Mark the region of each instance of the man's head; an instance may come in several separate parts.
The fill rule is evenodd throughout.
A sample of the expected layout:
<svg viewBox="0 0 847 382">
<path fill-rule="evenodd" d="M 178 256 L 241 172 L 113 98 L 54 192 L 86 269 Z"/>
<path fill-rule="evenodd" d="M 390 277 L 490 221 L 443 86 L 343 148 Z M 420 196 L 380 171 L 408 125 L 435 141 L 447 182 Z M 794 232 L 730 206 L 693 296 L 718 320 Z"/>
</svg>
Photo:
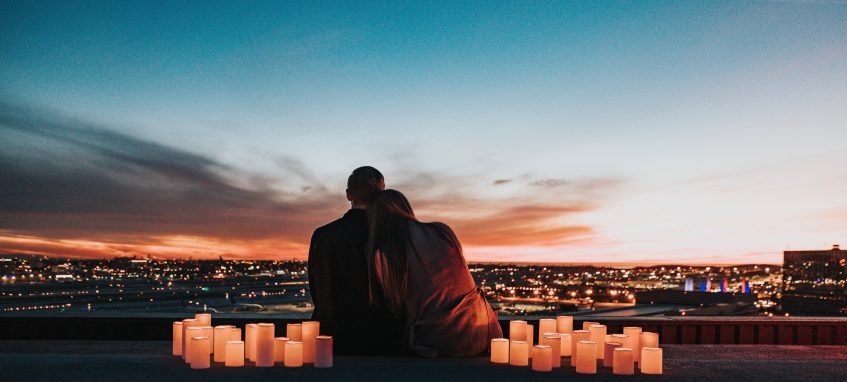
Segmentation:
<svg viewBox="0 0 847 382">
<path fill-rule="evenodd" d="M 383 175 L 375 168 L 368 166 L 363 166 L 354 170 L 348 178 L 347 187 L 347 198 L 352 204 L 352 208 L 365 208 L 371 200 L 381 191 L 385 189 Z"/>
</svg>

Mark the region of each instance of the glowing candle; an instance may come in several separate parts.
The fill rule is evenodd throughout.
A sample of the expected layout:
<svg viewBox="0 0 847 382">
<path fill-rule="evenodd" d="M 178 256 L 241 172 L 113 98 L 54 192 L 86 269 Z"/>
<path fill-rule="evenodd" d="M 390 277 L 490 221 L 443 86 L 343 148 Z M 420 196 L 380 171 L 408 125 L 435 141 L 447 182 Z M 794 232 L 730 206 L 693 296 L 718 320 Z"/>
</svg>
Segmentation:
<svg viewBox="0 0 847 382">
<path fill-rule="evenodd" d="M 182 356 L 182 341 L 183 337 L 182 328 L 183 323 L 180 321 L 176 321 L 178 322 L 173 322 L 172 329 L 172 355 L 177 356 Z"/>
<path fill-rule="evenodd" d="M 491 353 L 490 362 L 500 364 L 505 364 L 509 363 L 509 340 L 504 338 L 495 338 L 491 340 Z"/>
<path fill-rule="evenodd" d="M 606 342 L 604 345 L 604 352 L 603 367 L 612 367 L 613 363 L 614 349 L 618 348 L 622 346 L 622 344 L 617 342 Z"/>
<path fill-rule="evenodd" d="M 301 342 L 303 342 L 303 363 L 315 363 L 315 346 L 316 338 L 319 334 L 319 328 L 320 326 L 318 321 L 307 321 L 302 323 L 301 327 L 302 331 L 301 333 L 302 337 Z"/>
<path fill-rule="evenodd" d="M 199 320 L 200 326 L 211 326 L 211 314 L 205 313 L 199 313 L 195 315 L 195 319 Z"/>
<path fill-rule="evenodd" d="M 242 341 L 242 340 L 241 336 L 242 332 L 240 328 L 232 328 L 229 334 L 229 341 Z"/>
<path fill-rule="evenodd" d="M 293 341 L 301 341 L 302 337 L 302 324 L 287 324 L 286 331 L 286 337 Z"/>
<path fill-rule="evenodd" d="M 629 340 L 625 347 L 632 348 L 633 350 L 634 359 L 637 363 L 640 355 L 640 346 L 639 342 L 640 334 L 643 330 L 639 327 L 623 327 L 623 333 L 629 337 Z"/>
<path fill-rule="evenodd" d="M 561 315 L 556 317 L 557 325 L 557 332 L 561 334 L 566 334 L 564 333 L 570 334 L 573 330 L 573 316 L 567 316 Z"/>
<path fill-rule="evenodd" d="M 582 374 L 596 374 L 597 363 L 596 350 L 597 344 L 592 341 L 580 341 L 577 343 L 576 372 Z"/>
<path fill-rule="evenodd" d="M 614 350 L 613 357 L 613 374 L 624 375 L 634 375 L 634 360 L 633 349 L 629 348 L 618 347 Z"/>
<path fill-rule="evenodd" d="M 640 369 L 641 357 L 643 354 L 640 349 L 644 349 L 642 348 L 647 347 L 659 348 L 659 338 L 658 333 L 650 332 L 641 332 L 639 336 L 639 347 L 636 351 L 642 355 L 636 356 L 636 361 L 639 365 Z"/>
<path fill-rule="evenodd" d="M 246 324 L 245 331 L 245 355 L 248 360 L 255 363 L 255 351 L 256 347 L 255 336 L 258 325 L 254 323 Z"/>
<path fill-rule="evenodd" d="M 257 367 L 270 367 L 274 365 L 274 324 L 270 323 L 259 323 L 254 335 L 255 345 L 254 355 L 255 361 Z"/>
<path fill-rule="evenodd" d="M 606 334 L 604 341 L 605 342 L 613 342 L 612 339 L 612 335 L 610 334 Z"/>
<path fill-rule="evenodd" d="M 559 334 L 553 333 L 545 333 L 540 339 L 539 344 L 549 346 L 551 349 L 551 364 L 553 368 L 561 367 L 561 338 Z"/>
<path fill-rule="evenodd" d="M 621 347 L 627 347 L 629 339 L 629 336 L 622 334 L 612 334 L 611 336 L 611 340 L 606 342 L 616 342 L 621 344 Z"/>
<path fill-rule="evenodd" d="M 530 368 L 534 371 L 544 372 L 548 372 L 552 371 L 552 350 L 550 346 L 544 345 L 537 345 L 533 347 L 532 367 Z"/>
<path fill-rule="evenodd" d="M 576 366 L 576 364 L 578 353 L 577 346 L 580 341 L 586 341 L 590 340 L 590 332 L 586 330 L 573 330 L 571 337 L 571 366 Z"/>
<path fill-rule="evenodd" d="M 642 347 L 641 360 L 639 364 L 640 369 L 643 374 L 660 375 L 662 374 L 662 349 L 657 347 Z"/>
<path fill-rule="evenodd" d="M 561 344 L 561 350 L 560 348 L 561 354 L 559 354 L 563 357 L 567 356 L 570 357 L 572 348 L 571 341 L 572 337 L 571 333 L 560 334 Z"/>
<path fill-rule="evenodd" d="M 243 341 L 237 340 L 239 341 L 228 341 L 226 344 L 225 356 L 226 354 L 225 362 L 225 366 L 230 367 L 239 367 L 244 366 L 244 353 L 245 345 Z"/>
<path fill-rule="evenodd" d="M 315 339 L 315 354 L 314 363 L 316 368 L 331 368 L 333 365 L 333 338 L 330 336 L 317 336 Z"/>
<path fill-rule="evenodd" d="M 189 345 L 187 334 L 187 329 L 196 326 L 200 326 L 197 319 L 185 319 L 181 321 L 183 322 L 182 329 L 183 333 L 182 338 L 182 355 L 183 359 L 189 358 L 186 352 L 186 349 Z M 188 361 L 185 362 L 188 363 Z"/>
<path fill-rule="evenodd" d="M 605 342 L 607 329 L 605 325 L 595 324 L 596 325 L 591 325 L 589 329 L 591 341 L 597 343 L 596 350 L 596 355 L 597 359 L 602 360 L 604 357 L 604 352 L 603 345 Z"/>
<path fill-rule="evenodd" d="M 225 352 L 226 344 L 230 339 L 230 333 L 233 326 L 229 325 L 221 325 L 214 328 L 213 342 L 213 346 L 214 362 L 225 362 Z"/>
<path fill-rule="evenodd" d="M 513 366 L 528 366 L 528 350 L 528 345 L 526 341 L 510 341 L 509 352 L 509 364 Z"/>
<path fill-rule="evenodd" d="M 531 349 L 534 344 L 535 344 L 534 337 L 534 325 L 527 324 L 527 328 L 526 343 L 527 341 L 529 351 L 528 352 L 528 357 L 530 358 L 532 357 L 532 353 Z"/>
<path fill-rule="evenodd" d="M 302 342 L 298 341 L 289 340 L 285 345 L 285 354 L 284 367 L 299 367 L 303 366 L 303 346 Z"/>
<path fill-rule="evenodd" d="M 539 319 L 539 332 L 540 334 L 549 332 L 553 333 L 557 333 L 557 323 L 555 319 Z"/>
<path fill-rule="evenodd" d="M 192 369 L 205 369 L 210 367 L 211 339 L 208 337 L 200 336 L 191 338 L 191 360 L 190 364 Z"/>
<path fill-rule="evenodd" d="M 527 322 L 522 320 L 510 320 L 510 326 L 509 337 L 510 341 L 526 341 L 527 326 Z"/>
<path fill-rule="evenodd" d="M 274 337 L 273 354 L 274 362 L 284 362 L 285 356 L 285 344 L 290 340 L 286 337 Z"/>
<path fill-rule="evenodd" d="M 601 323 L 597 322 L 595 322 L 587 321 L 582 323 L 582 330 L 589 330 L 590 326 L 593 325 L 598 325 Z"/>
<path fill-rule="evenodd" d="M 189 327 L 186 333 L 186 336 L 184 340 L 184 343 L 186 346 L 184 350 L 185 363 L 191 364 L 191 356 L 193 355 L 192 351 L 193 341 L 191 341 L 193 338 L 202 336 L 203 330 L 201 327 Z"/>
</svg>

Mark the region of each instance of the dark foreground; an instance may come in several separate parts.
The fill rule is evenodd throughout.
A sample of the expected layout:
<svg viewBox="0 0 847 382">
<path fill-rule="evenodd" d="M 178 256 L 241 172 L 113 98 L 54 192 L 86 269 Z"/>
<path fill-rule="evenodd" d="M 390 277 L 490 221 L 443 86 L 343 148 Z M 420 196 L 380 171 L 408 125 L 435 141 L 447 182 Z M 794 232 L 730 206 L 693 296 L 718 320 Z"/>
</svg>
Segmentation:
<svg viewBox="0 0 847 382">
<path fill-rule="evenodd" d="M 528 369 L 490 364 L 487 358 L 445 359 L 432 360 L 408 357 L 336 357 L 334 369 L 318 369 L 310 367 L 291 369 L 279 366 L 272 368 L 229 368 L 214 364 L 209 370 L 192 370 L 179 359 L 170 355 L 170 342 L 83 341 L 0 341 L 0 381 L 117 381 L 121 382 L 260 381 L 280 380 L 297 381 L 422 381 L 427 382 L 450 381 L 547 381 L 580 380 L 655 381 L 847 381 L 847 346 L 741 345 L 665 345 L 665 374 L 661 376 L 613 376 L 608 368 L 598 368 L 599 374 L 594 376 L 578 375 L 569 367 L 557 368 L 551 373 L 536 373 Z"/>
</svg>

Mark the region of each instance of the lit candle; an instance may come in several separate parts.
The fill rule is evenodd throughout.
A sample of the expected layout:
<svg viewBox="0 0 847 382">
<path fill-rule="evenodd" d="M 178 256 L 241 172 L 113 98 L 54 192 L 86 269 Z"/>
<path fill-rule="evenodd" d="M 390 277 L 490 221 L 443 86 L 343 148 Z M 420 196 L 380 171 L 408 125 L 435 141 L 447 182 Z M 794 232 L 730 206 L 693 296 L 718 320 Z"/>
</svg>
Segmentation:
<svg viewBox="0 0 847 382">
<path fill-rule="evenodd" d="M 640 354 L 640 347 L 639 340 L 641 331 L 642 333 L 642 328 L 638 327 L 623 327 L 623 333 L 629 337 L 629 340 L 625 347 L 633 349 L 634 360 L 637 362 L 639 358 Z"/>
<path fill-rule="evenodd" d="M 657 347 L 642 347 L 641 360 L 639 364 L 640 369 L 643 374 L 660 375 L 662 374 L 662 349 Z"/>
<path fill-rule="evenodd" d="M 659 338 L 658 333 L 650 332 L 641 332 L 639 336 L 639 347 L 637 351 L 640 355 L 635 357 L 640 369 L 641 355 L 644 353 L 639 350 L 645 347 L 659 348 Z"/>
<path fill-rule="evenodd" d="M 617 342 L 606 342 L 604 345 L 604 350 L 603 367 L 612 367 L 613 363 L 614 349 L 618 348 L 622 346 L 622 344 Z"/>
<path fill-rule="evenodd" d="M 242 341 L 242 340 L 241 336 L 242 332 L 240 328 L 232 328 L 229 334 L 229 341 Z"/>
<path fill-rule="evenodd" d="M 315 339 L 315 351 L 314 366 L 317 368 L 331 368 L 333 365 L 333 338 L 330 336 L 317 336 Z"/>
<path fill-rule="evenodd" d="M 605 342 L 613 342 L 612 339 L 612 335 L 610 334 L 606 334 L 604 341 Z"/>
<path fill-rule="evenodd" d="M 184 350 L 185 363 L 191 364 L 192 349 L 193 343 L 192 339 L 196 337 L 201 337 L 203 332 L 203 327 L 189 327 L 186 333 L 186 338 L 183 340 L 186 346 Z"/>
<path fill-rule="evenodd" d="M 604 357 L 604 352 L 603 345 L 605 342 L 607 329 L 605 325 L 597 324 L 589 326 L 589 329 L 591 341 L 597 343 L 596 350 L 596 355 L 597 359 L 602 360 Z"/>
<path fill-rule="evenodd" d="M 257 367 L 270 367 L 274 365 L 274 338 L 275 326 L 271 323 L 259 323 L 254 335 L 255 345 L 254 355 L 255 361 Z"/>
<path fill-rule="evenodd" d="M 568 316 L 560 315 L 556 317 L 557 325 L 557 332 L 561 334 L 566 334 L 564 333 L 570 334 L 573 330 L 573 316 Z"/>
<path fill-rule="evenodd" d="M 182 356 L 182 341 L 183 337 L 182 328 L 183 323 L 180 321 L 176 321 L 178 322 L 173 322 L 172 329 L 172 355 L 177 356 Z"/>
<path fill-rule="evenodd" d="M 210 367 L 211 338 L 204 336 L 200 336 L 191 338 L 191 360 L 190 364 L 192 369 L 205 369 Z"/>
<path fill-rule="evenodd" d="M 593 325 L 598 325 L 601 323 L 597 322 L 595 322 L 587 321 L 582 323 L 582 330 L 589 330 L 590 326 Z"/>
<path fill-rule="evenodd" d="M 225 362 L 225 355 L 226 343 L 231 340 L 230 337 L 230 333 L 233 326 L 229 325 L 221 325 L 214 328 L 213 342 L 213 346 L 214 362 Z"/>
<path fill-rule="evenodd" d="M 187 329 L 196 326 L 200 326 L 197 319 L 185 319 L 181 321 L 183 322 L 182 329 L 183 334 L 182 337 L 182 355 L 183 359 L 189 358 L 189 356 L 186 352 L 186 350 L 189 345 L 187 334 Z M 188 361 L 185 362 L 188 363 Z"/>
<path fill-rule="evenodd" d="M 491 340 L 491 353 L 490 362 L 500 364 L 505 364 L 509 363 L 509 340 L 504 338 L 495 338 Z"/>
<path fill-rule="evenodd" d="M 243 341 L 237 340 L 239 341 L 228 341 L 226 344 L 225 356 L 226 354 L 225 362 L 225 366 L 230 367 L 239 367 L 244 366 L 244 350 L 245 346 Z"/>
<path fill-rule="evenodd" d="M 539 319 L 539 332 L 540 334 L 549 332 L 553 333 L 557 333 L 557 323 L 555 319 Z"/>
<path fill-rule="evenodd" d="M 199 322 L 201 326 L 211 326 L 211 314 L 205 313 L 199 313 L 195 315 L 195 320 L 196 318 Z"/>
<path fill-rule="evenodd" d="M 577 346 L 580 341 L 590 341 L 590 332 L 586 330 L 574 330 L 571 335 L 571 366 L 576 366 L 576 364 L 578 353 Z"/>
<path fill-rule="evenodd" d="M 529 350 L 528 353 L 528 357 L 530 358 L 532 357 L 532 353 L 531 349 L 534 344 L 535 344 L 534 337 L 534 325 L 528 324 L 527 325 L 527 330 L 526 341 L 528 345 Z"/>
<path fill-rule="evenodd" d="M 254 323 L 248 323 L 245 328 L 245 355 L 248 360 L 255 363 L 255 354 L 256 346 L 255 336 L 258 325 Z"/>
<path fill-rule="evenodd" d="M 597 363 L 596 350 L 597 344 L 592 341 L 580 341 L 577 343 L 576 372 L 582 374 L 596 374 Z"/>
<path fill-rule="evenodd" d="M 613 361 L 613 374 L 622 375 L 634 375 L 634 362 L 633 349 L 629 348 L 618 347 L 614 350 Z"/>
<path fill-rule="evenodd" d="M 552 350 L 550 346 L 544 345 L 537 345 L 533 347 L 532 367 L 530 368 L 534 371 L 544 372 L 548 372 L 552 371 Z"/>
<path fill-rule="evenodd" d="M 303 346 L 302 342 L 298 341 L 289 340 L 285 345 L 285 354 L 284 367 L 299 367 L 303 366 Z"/>
<path fill-rule="evenodd" d="M 513 366 L 528 366 L 528 345 L 526 341 L 510 341 L 509 352 L 509 364 Z"/>
<path fill-rule="evenodd" d="M 202 330 L 200 336 L 204 336 L 209 338 L 210 346 L 210 356 L 214 350 L 214 328 L 210 326 L 202 326 L 201 328 Z"/>
<path fill-rule="evenodd" d="M 522 320 L 510 320 L 510 326 L 509 337 L 510 341 L 526 341 L 527 326 L 527 322 Z"/>
<path fill-rule="evenodd" d="M 561 344 L 561 350 L 560 348 L 561 354 L 559 354 L 563 357 L 567 356 L 570 357 L 572 348 L 571 341 L 571 337 L 572 337 L 571 333 L 560 334 Z"/>
<path fill-rule="evenodd" d="M 561 367 L 561 338 L 559 334 L 553 333 L 545 333 L 540 339 L 539 344 L 549 346 L 551 349 L 551 364 L 553 368 Z"/>
<path fill-rule="evenodd" d="M 286 337 L 293 341 L 301 341 L 302 337 L 302 324 L 295 324 L 287 324 L 286 331 Z"/>
<path fill-rule="evenodd" d="M 315 344 L 316 338 L 319 334 L 320 323 L 317 321 L 307 321 L 302 323 L 301 330 L 302 328 L 302 337 L 301 342 L 303 342 L 303 363 L 315 363 Z"/>
<path fill-rule="evenodd" d="M 629 336 L 624 334 L 612 334 L 611 336 L 611 340 L 606 342 L 614 342 L 621 343 L 621 347 L 629 347 L 625 345 L 627 345 L 629 340 Z"/>
<path fill-rule="evenodd" d="M 285 356 L 285 344 L 290 340 L 286 337 L 274 337 L 273 354 L 274 362 L 284 362 Z"/>
</svg>

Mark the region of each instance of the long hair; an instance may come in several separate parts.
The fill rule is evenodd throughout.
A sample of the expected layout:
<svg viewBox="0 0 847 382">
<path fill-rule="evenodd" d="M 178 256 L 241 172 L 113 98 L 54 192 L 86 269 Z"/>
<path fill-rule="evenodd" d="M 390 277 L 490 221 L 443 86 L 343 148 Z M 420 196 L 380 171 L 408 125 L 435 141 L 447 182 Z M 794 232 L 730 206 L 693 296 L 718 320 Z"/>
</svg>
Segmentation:
<svg viewBox="0 0 847 382">
<path fill-rule="evenodd" d="M 410 222 L 418 222 L 409 202 L 403 194 L 396 190 L 388 189 L 379 193 L 367 209 L 370 228 L 367 250 L 367 256 L 369 268 L 369 295 L 371 304 L 375 304 L 379 299 L 378 293 L 381 291 L 389 305 L 396 307 L 400 305 L 406 293 L 408 285 L 408 250 L 414 250 L 410 235 Z M 378 251 L 386 261 L 379 265 L 382 269 L 382 286 L 376 276 L 376 255 Z"/>
</svg>

